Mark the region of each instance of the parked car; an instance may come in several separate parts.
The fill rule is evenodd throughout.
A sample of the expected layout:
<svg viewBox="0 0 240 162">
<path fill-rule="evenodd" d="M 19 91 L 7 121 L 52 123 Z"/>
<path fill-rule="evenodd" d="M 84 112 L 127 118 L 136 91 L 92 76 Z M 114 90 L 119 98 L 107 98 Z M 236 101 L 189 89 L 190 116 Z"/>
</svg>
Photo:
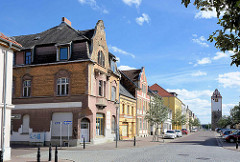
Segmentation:
<svg viewBox="0 0 240 162">
<path fill-rule="evenodd" d="M 170 138 L 175 139 L 176 137 L 175 131 L 173 130 L 167 130 L 164 136 L 164 138 Z"/>
<path fill-rule="evenodd" d="M 214 130 L 218 133 L 220 133 L 221 129 L 222 128 L 217 128 Z"/>
<path fill-rule="evenodd" d="M 182 134 L 186 134 L 187 135 L 188 134 L 188 130 L 186 129 L 182 129 L 181 132 L 182 130 Z"/>
<path fill-rule="evenodd" d="M 240 140 L 240 131 L 237 131 L 232 134 L 229 135 L 224 139 L 228 142 L 232 142 L 230 143 L 235 142 L 236 142 L 237 138 L 239 142 Z"/>
<path fill-rule="evenodd" d="M 230 130 L 226 130 L 221 133 L 221 135 L 222 137 L 226 135 L 229 135 L 235 132 L 237 130 L 233 130 L 229 129 Z"/>
<path fill-rule="evenodd" d="M 197 132 L 197 130 L 198 129 L 194 128 L 193 127 L 192 132 Z"/>
<path fill-rule="evenodd" d="M 182 137 L 182 132 L 179 130 L 175 130 L 175 133 L 177 137 Z"/>
</svg>

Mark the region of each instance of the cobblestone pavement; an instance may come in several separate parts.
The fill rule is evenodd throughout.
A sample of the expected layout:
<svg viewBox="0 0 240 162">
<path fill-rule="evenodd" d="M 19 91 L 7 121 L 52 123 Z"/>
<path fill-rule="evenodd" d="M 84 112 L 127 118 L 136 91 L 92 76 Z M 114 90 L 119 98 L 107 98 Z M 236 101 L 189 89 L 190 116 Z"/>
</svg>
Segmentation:
<svg viewBox="0 0 240 162">
<path fill-rule="evenodd" d="M 110 161 L 118 162 L 127 161 L 133 162 L 154 161 L 185 161 L 183 162 L 190 161 L 239 161 L 240 153 L 235 151 L 227 150 L 220 147 L 218 145 L 214 132 L 201 131 L 188 136 L 174 140 L 175 141 L 169 140 L 164 143 L 160 142 L 148 142 L 147 138 L 142 141 L 146 140 L 146 142 L 144 147 L 139 146 L 135 148 L 129 145 L 128 147 L 121 146 L 120 141 L 118 149 L 113 148 L 109 149 L 110 146 L 114 146 L 114 143 L 107 144 L 94 146 L 90 146 L 85 150 L 78 148 L 73 148 L 69 149 L 59 150 L 59 158 L 66 161 L 87 162 L 97 161 L 95 162 Z M 18 158 L 32 159 L 36 157 L 36 153 L 29 152 L 28 154 L 20 155 L 19 154 Z M 41 159 L 47 159 L 48 155 L 47 150 L 43 148 L 41 154 Z M 141 144 L 141 139 L 139 139 L 138 143 Z M 131 144 L 127 142 L 124 144 L 127 145 L 126 143 Z M 171 142 L 172 143 L 166 143 L 166 142 Z"/>
</svg>

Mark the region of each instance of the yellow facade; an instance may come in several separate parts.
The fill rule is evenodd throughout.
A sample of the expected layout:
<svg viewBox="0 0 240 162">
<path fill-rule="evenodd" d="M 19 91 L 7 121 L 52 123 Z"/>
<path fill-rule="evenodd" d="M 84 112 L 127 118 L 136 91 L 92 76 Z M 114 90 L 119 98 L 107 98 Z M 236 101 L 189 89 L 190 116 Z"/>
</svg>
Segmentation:
<svg viewBox="0 0 240 162">
<path fill-rule="evenodd" d="M 122 95 L 120 95 L 120 102 L 119 119 L 119 131 L 120 139 L 128 139 L 133 138 L 136 134 L 136 100 Z"/>
<path fill-rule="evenodd" d="M 172 116 L 174 119 L 174 115 L 177 111 L 178 110 L 182 111 L 182 101 L 177 98 L 178 97 L 173 96 L 171 97 L 162 97 L 164 102 L 164 105 L 168 107 L 172 110 Z M 173 131 L 175 129 L 181 130 L 182 128 L 182 126 L 178 126 L 173 124 L 172 127 Z"/>
</svg>

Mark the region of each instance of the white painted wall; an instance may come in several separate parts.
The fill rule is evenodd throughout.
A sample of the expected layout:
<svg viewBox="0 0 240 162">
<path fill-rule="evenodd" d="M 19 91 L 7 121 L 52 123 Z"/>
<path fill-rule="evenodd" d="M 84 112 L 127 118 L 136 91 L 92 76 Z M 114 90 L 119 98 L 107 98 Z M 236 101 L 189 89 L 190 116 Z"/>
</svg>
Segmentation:
<svg viewBox="0 0 240 162">
<path fill-rule="evenodd" d="M 2 117 L 3 103 L 3 82 L 5 78 L 3 77 L 4 71 L 4 55 L 3 51 L 8 51 L 7 54 L 8 61 L 7 66 L 7 92 L 6 105 L 7 103 L 6 109 L 6 113 L 5 138 L 5 145 L 4 160 L 10 160 L 11 156 L 10 139 L 10 135 L 11 117 L 11 109 L 13 108 L 12 101 L 12 82 L 13 56 L 13 51 L 6 48 L 2 46 L 0 46 L 0 122 L 2 121 Z M 0 129 L 2 124 L 3 123 L 0 123 Z M 0 142 L 0 146 L 1 148 L 1 144 Z M 1 136 L 1 131 L 0 134 Z"/>
<path fill-rule="evenodd" d="M 218 98 L 218 102 L 215 102 L 215 98 L 213 99 L 211 99 L 211 104 L 212 102 L 211 106 L 212 104 L 212 111 L 219 111 L 217 110 L 222 111 L 222 98 Z"/>
</svg>

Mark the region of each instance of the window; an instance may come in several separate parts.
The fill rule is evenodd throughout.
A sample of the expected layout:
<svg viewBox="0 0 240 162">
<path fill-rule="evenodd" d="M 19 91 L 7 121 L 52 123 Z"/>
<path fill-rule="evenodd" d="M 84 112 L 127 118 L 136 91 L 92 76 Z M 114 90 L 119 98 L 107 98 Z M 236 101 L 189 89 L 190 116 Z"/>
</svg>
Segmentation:
<svg viewBox="0 0 240 162">
<path fill-rule="evenodd" d="M 104 115 L 102 114 L 96 114 L 96 136 L 99 136 L 104 135 Z"/>
<path fill-rule="evenodd" d="M 31 52 L 29 51 L 25 53 L 25 64 L 31 64 Z"/>
<path fill-rule="evenodd" d="M 132 107 L 132 116 L 134 116 L 134 107 Z"/>
<path fill-rule="evenodd" d="M 29 97 L 31 94 L 31 80 L 25 80 L 23 83 L 23 97 Z"/>
<path fill-rule="evenodd" d="M 215 102 L 218 102 L 218 99 L 215 99 Z"/>
<path fill-rule="evenodd" d="M 67 78 L 59 78 L 57 81 L 57 95 L 64 96 L 64 95 L 68 95 L 69 93 L 69 79 Z"/>
<path fill-rule="evenodd" d="M 29 127 L 30 119 L 29 115 L 24 115 L 23 118 L 22 129 L 22 133 L 29 133 Z"/>
<path fill-rule="evenodd" d="M 98 64 L 104 67 L 105 65 L 105 59 L 104 55 L 102 51 L 99 51 L 98 54 Z"/>
<path fill-rule="evenodd" d="M 124 114 L 124 104 L 122 104 L 122 114 Z"/>
<path fill-rule="evenodd" d="M 13 65 L 16 65 L 16 53 L 14 51 L 13 56 Z"/>
<path fill-rule="evenodd" d="M 99 96 L 103 96 L 103 81 L 101 80 L 99 80 Z"/>
<path fill-rule="evenodd" d="M 116 70 L 116 65 L 114 61 L 112 59 L 111 62 L 111 69 L 115 74 Z"/>
<path fill-rule="evenodd" d="M 127 109 L 127 114 L 131 113 L 130 112 L 130 108 L 128 104 Z"/>
<path fill-rule="evenodd" d="M 143 122 L 143 130 L 145 130 L 145 123 L 144 118 L 142 122 Z"/>
<path fill-rule="evenodd" d="M 145 101 L 143 101 L 143 113 L 145 110 Z"/>
<path fill-rule="evenodd" d="M 112 133 L 115 133 L 116 131 L 116 126 L 115 128 L 116 124 L 116 121 L 115 116 L 112 116 L 112 122 L 111 127 L 112 125 L 111 129 L 112 127 Z"/>
<path fill-rule="evenodd" d="M 142 129 L 142 118 L 139 118 L 139 121 L 140 127 L 139 127 L 141 131 Z"/>
<path fill-rule="evenodd" d="M 112 94 L 111 98 L 113 102 L 114 101 L 116 100 L 116 87 L 112 86 L 112 91 L 111 96 Z"/>
<path fill-rule="evenodd" d="M 59 58 L 61 60 L 67 60 L 68 58 L 68 47 L 62 47 L 61 49 L 60 47 L 60 51 Z"/>
</svg>

